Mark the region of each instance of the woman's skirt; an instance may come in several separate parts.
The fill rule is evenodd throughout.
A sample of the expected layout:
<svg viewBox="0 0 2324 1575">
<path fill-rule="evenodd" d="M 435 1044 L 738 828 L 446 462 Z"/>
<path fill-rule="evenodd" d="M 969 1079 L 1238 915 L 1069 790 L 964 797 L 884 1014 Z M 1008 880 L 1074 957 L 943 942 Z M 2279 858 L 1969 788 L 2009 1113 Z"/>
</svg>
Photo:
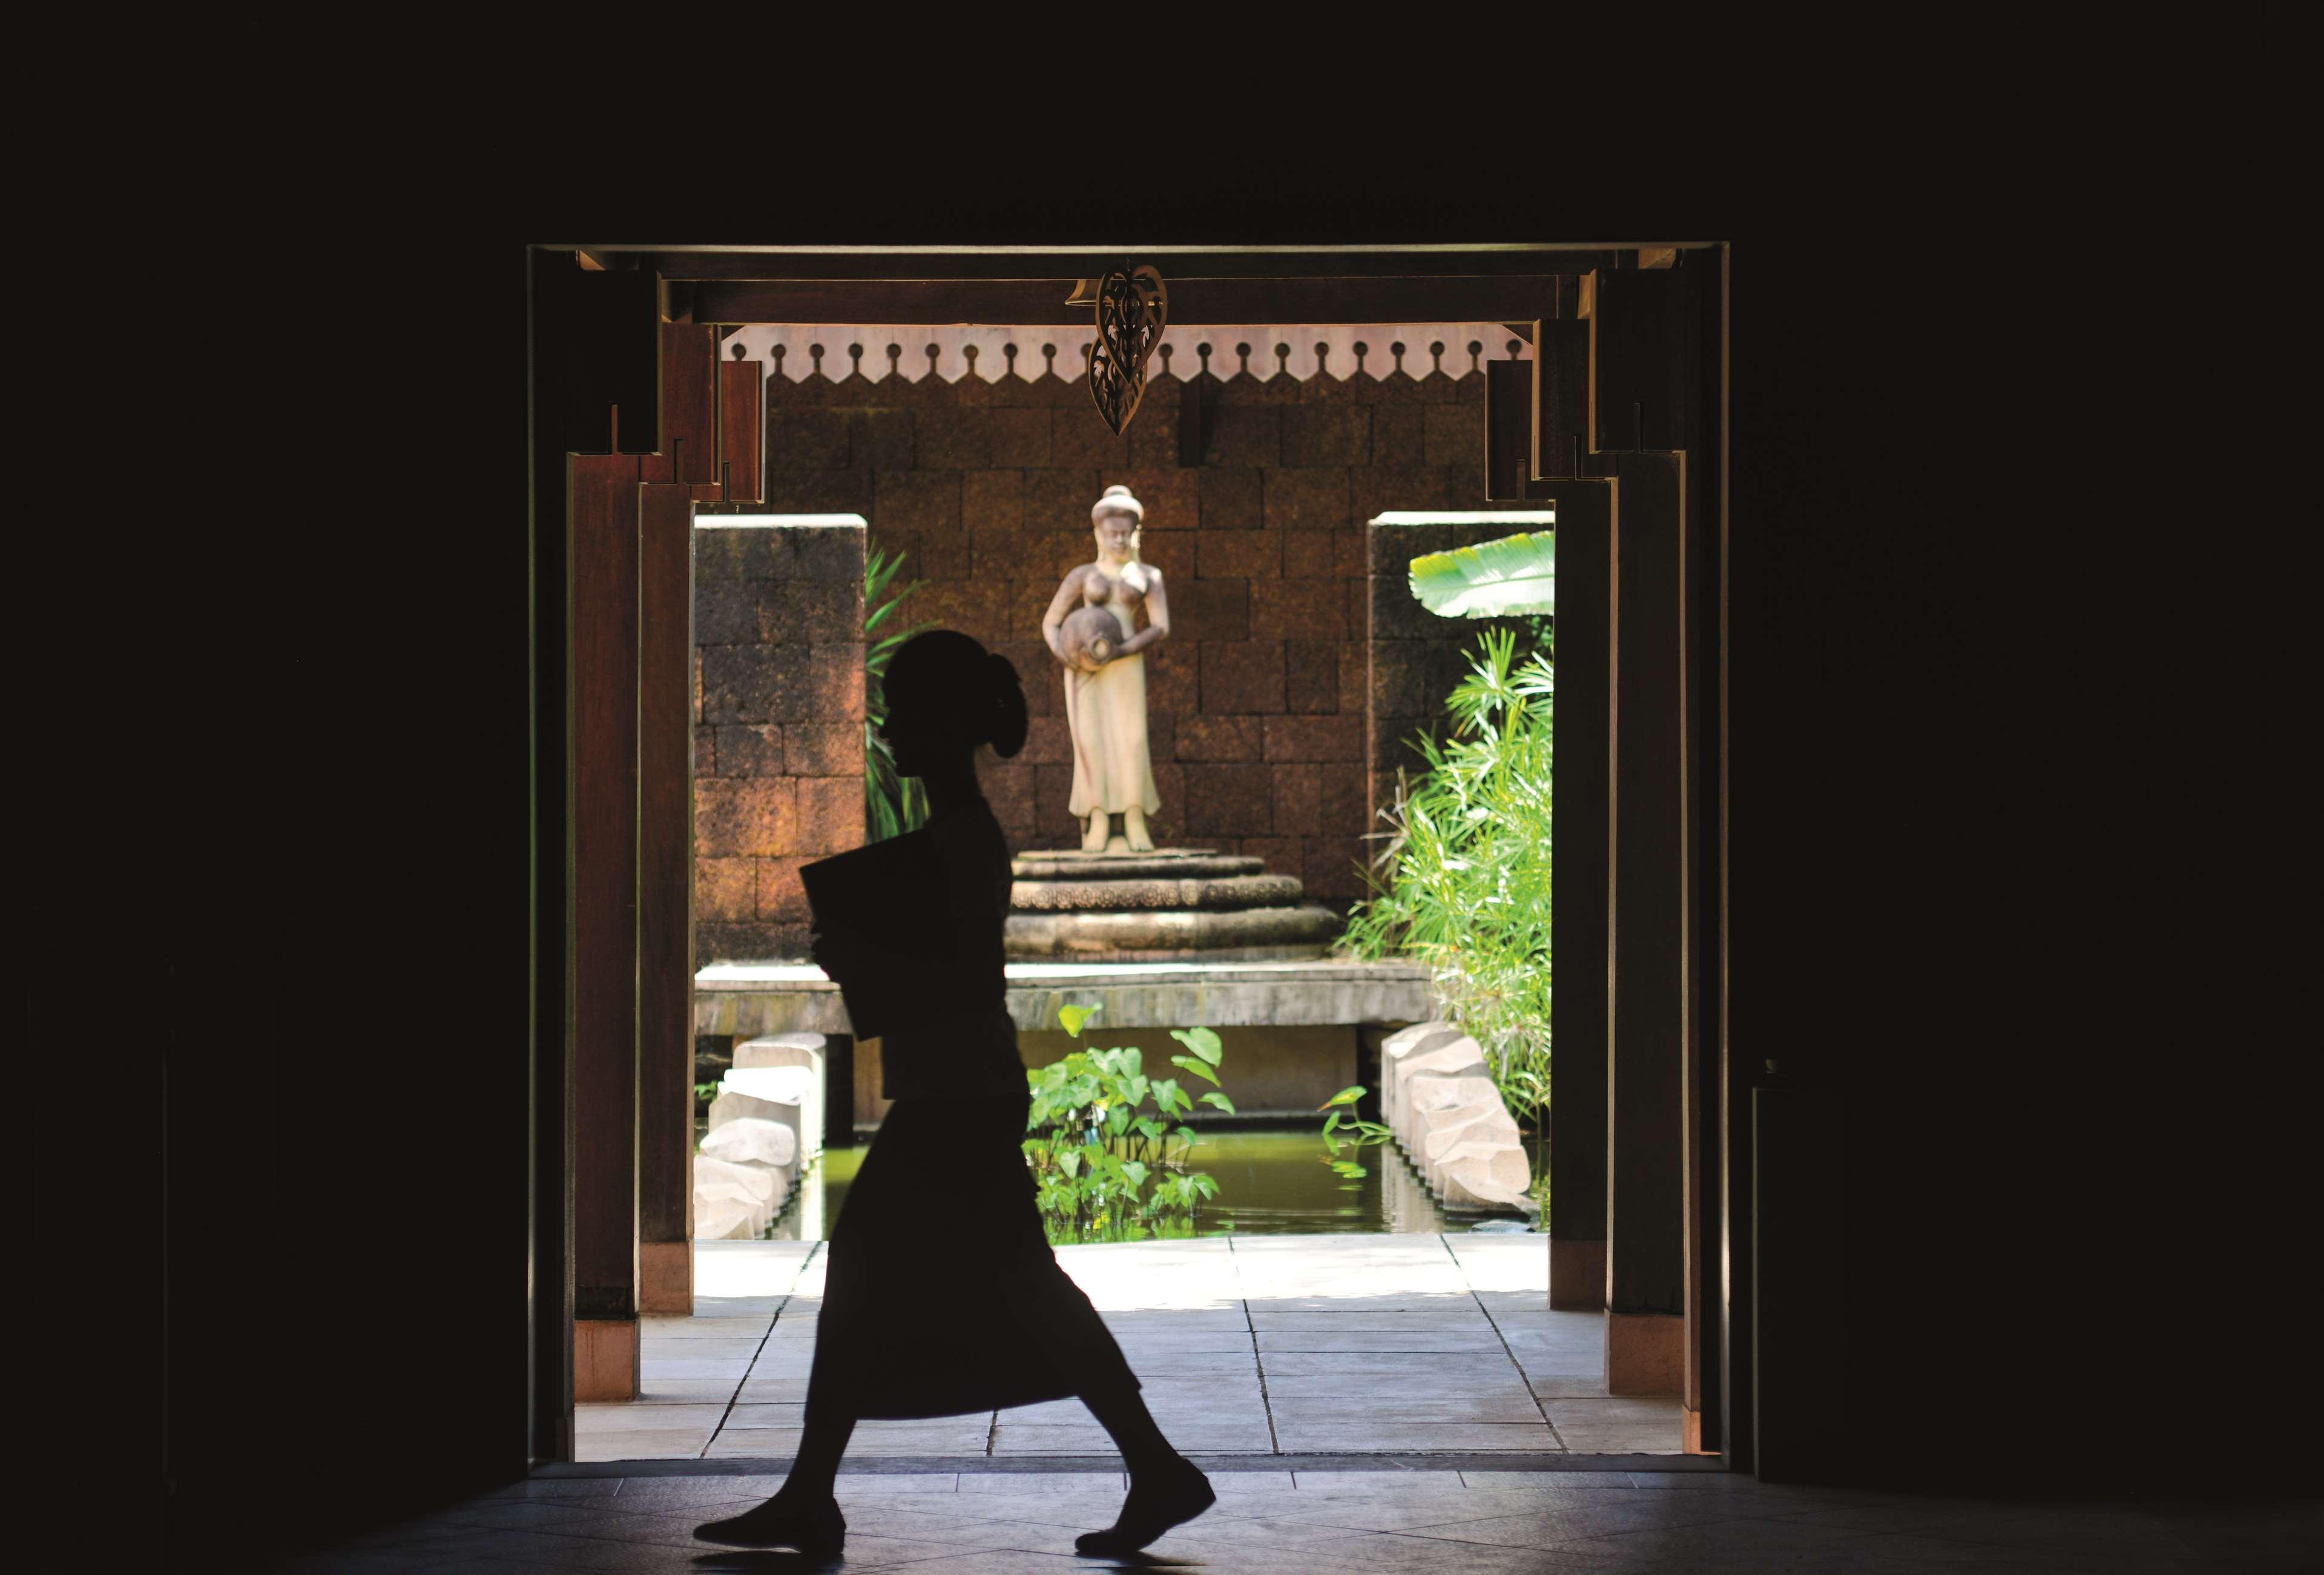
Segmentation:
<svg viewBox="0 0 2324 1575">
<path fill-rule="evenodd" d="M 1091 674 L 1066 668 L 1064 677 L 1067 714 L 1075 758 L 1067 808 L 1078 819 L 1101 809 L 1114 815 L 1135 807 L 1150 815 L 1160 808 L 1151 768 L 1143 654 L 1116 658 Z"/>
<path fill-rule="evenodd" d="M 861 1418 L 915 1418 L 972 1414 L 1062 1398 L 1139 1382 L 1085 1294 L 1062 1271 L 1047 1239 L 1021 1148 L 1028 1096 L 1022 1088 L 1011 1094 L 974 1098 L 906 1098 L 893 1103 L 847 1193 L 829 1239 L 825 1292 L 817 1328 L 810 1398 L 830 1400 Z"/>
</svg>

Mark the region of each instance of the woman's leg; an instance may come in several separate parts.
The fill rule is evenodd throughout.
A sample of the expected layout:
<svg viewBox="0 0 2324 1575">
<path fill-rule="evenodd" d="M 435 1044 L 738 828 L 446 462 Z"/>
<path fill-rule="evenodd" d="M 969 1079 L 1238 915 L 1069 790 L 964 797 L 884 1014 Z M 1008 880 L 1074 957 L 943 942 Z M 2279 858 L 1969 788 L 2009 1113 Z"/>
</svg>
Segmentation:
<svg viewBox="0 0 2324 1575">
<path fill-rule="evenodd" d="M 1133 1479 L 1171 1467 L 1182 1458 L 1159 1430 L 1137 1387 L 1109 1377 L 1084 1390 L 1081 1398 L 1115 1442 Z"/>
<path fill-rule="evenodd" d="M 1169 1443 L 1151 1417 L 1138 1388 L 1109 1376 L 1084 1391 L 1081 1397 L 1113 1439 L 1131 1475 L 1128 1494 L 1113 1526 L 1076 1538 L 1076 1551 L 1085 1554 L 1122 1555 L 1150 1544 L 1174 1526 L 1196 1517 L 1216 1501 L 1207 1478 Z"/>
<path fill-rule="evenodd" d="M 775 1497 L 809 1505 L 833 1497 L 837 1470 L 857 1419 L 831 1392 L 832 1386 L 811 1374 L 807 1393 L 800 1442 L 783 1486 Z"/>
</svg>

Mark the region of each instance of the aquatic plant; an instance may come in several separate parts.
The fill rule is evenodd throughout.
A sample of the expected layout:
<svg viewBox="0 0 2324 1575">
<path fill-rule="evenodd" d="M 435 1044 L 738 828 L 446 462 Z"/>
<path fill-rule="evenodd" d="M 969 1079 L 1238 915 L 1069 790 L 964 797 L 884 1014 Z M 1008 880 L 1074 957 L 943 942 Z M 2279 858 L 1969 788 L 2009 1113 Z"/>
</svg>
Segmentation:
<svg viewBox="0 0 2324 1575">
<path fill-rule="evenodd" d="M 1217 1181 L 1188 1165 L 1196 1133 L 1176 1119 L 1203 1101 L 1231 1115 L 1235 1106 L 1217 1085 L 1223 1048 L 1213 1030 L 1201 1027 L 1171 1032 L 1189 1053 L 1171 1055 L 1171 1064 L 1215 1086 L 1194 1098 L 1175 1078 L 1148 1076 L 1138 1047 L 1075 1050 L 1056 1064 L 1027 1072 L 1031 1096 L 1024 1148 L 1047 1235 L 1053 1244 L 1191 1235 L 1199 1206 L 1218 1195 Z M 1078 1039 L 1096 1008 L 1065 1007 L 1059 1013 L 1063 1026 Z"/>
<path fill-rule="evenodd" d="M 1342 1149 L 1354 1153 L 1386 1141 L 1393 1135 L 1387 1126 L 1357 1118 L 1351 1109 L 1370 1091 L 1364 1085 L 1353 1085 L 1339 1091 L 1317 1110 L 1327 1116 L 1320 1135 L 1325 1150 L 1322 1161 L 1347 1181 L 1342 1191 L 1359 1191 L 1360 1179 L 1369 1174 L 1368 1168 L 1353 1158 L 1341 1158 Z"/>
</svg>

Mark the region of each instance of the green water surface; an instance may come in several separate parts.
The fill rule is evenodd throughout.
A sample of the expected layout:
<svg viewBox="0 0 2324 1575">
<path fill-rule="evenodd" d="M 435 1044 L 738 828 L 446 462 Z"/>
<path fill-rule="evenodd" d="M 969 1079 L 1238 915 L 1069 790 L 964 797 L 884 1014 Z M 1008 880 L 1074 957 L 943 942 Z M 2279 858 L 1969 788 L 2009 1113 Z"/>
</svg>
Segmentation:
<svg viewBox="0 0 2324 1575">
<path fill-rule="evenodd" d="M 1345 1180 L 1325 1165 L 1315 1126 L 1285 1129 L 1235 1129 L 1204 1133 L 1196 1143 L 1189 1164 L 1217 1180 L 1220 1195 L 1196 1217 L 1193 1235 L 1360 1234 L 1465 1229 L 1473 1219 L 1440 1209 L 1401 1153 L 1389 1145 L 1365 1150 L 1360 1159 L 1370 1173 L 1360 1180 Z M 828 1148 L 770 1232 L 778 1239 L 827 1236 L 869 1145 Z"/>
</svg>

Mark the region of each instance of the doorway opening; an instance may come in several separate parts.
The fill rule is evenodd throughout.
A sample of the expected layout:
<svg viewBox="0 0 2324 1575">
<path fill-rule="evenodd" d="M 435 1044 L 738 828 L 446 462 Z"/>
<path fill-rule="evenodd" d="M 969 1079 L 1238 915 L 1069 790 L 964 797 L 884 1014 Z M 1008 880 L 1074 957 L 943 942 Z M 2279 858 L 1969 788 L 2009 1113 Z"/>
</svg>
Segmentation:
<svg viewBox="0 0 2324 1575">
<path fill-rule="evenodd" d="M 721 493 L 687 499 L 690 635 L 687 644 L 692 998 L 681 1052 L 652 1074 L 683 1088 L 690 1180 L 686 1252 L 686 1311 L 663 1303 L 641 1329 L 635 1398 L 581 1409 L 580 1459 L 787 1455 L 818 1295 L 819 1243 L 880 1109 L 874 1046 L 853 1042 L 835 994 L 808 962 L 798 867 L 866 836 L 864 622 L 886 601 L 865 571 L 890 560 L 911 590 L 889 623 L 958 627 L 1012 658 L 1034 702 L 1034 739 L 1018 760 L 990 763 L 985 789 L 1021 856 L 1072 854 L 1071 734 L 1038 619 L 1058 576 L 1089 550 L 1086 514 L 1104 486 L 1128 485 L 1144 503 L 1143 551 L 1172 587 L 1172 638 L 1148 656 L 1157 850 L 1240 861 L 1231 875 L 1293 882 L 1270 907 L 1322 910 L 1328 934 L 1265 932 L 1204 962 L 1133 944 L 1077 953 L 1072 907 L 1036 910 L 1011 988 L 1028 1067 L 1085 1049 L 1138 1046 L 1149 1065 L 1179 1050 L 1171 1030 L 1216 1034 L 1215 1082 L 1231 1105 L 1204 1111 L 1179 1158 L 1221 1187 L 1181 1222 L 1060 1245 L 1140 1364 L 1137 1336 L 1188 1362 L 1216 1416 L 1219 1451 L 1360 1450 L 1675 1453 L 1700 1444 L 1699 1405 L 1666 1373 L 1612 1392 L 1605 1307 L 1553 1306 L 1539 1129 L 1518 1132 L 1523 1178 L 1509 1199 L 1451 1176 L 1416 1128 L 1353 1156 L 1362 1178 L 1332 1170 L 1318 1108 L 1350 1086 L 1367 1091 L 1349 1115 L 1395 1126 L 1394 1074 L 1407 1055 L 1441 1060 L 1462 1036 L 1446 1016 L 1425 962 L 1338 952 L 1396 765 L 1416 766 L 1403 723 L 1429 723 L 1473 640 L 1416 633 L 1428 659 L 1379 659 L 1381 596 L 1411 600 L 1379 522 L 1416 517 L 1489 539 L 1498 515 L 1551 529 L 1568 500 L 1494 482 L 1492 361 L 1537 388 L 1541 320 L 1524 336 L 1500 322 L 1173 329 L 1137 418 L 1120 437 L 1100 423 L 1079 378 L 1085 331 L 1052 324 L 964 328 L 816 323 L 664 324 L 694 358 L 709 345 Z M 988 1418 L 978 1453 L 1085 1453 L 1087 1417 Z M 1347 1411 L 1390 1376 L 1412 1392 L 1388 1433 Z M 945 1424 L 913 1423 L 859 1449 L 957 1453 Z M 789 1124 L 788 1153 L 728 1135 L 709 1153 L 714 1125 Z M 1686 1156 L 1677 1143 L 1664 1156 L 1675 1195 Z M 1019 884 L 1040 887 L 1052 870 L 1020 863 Z M 733 1169 L 784 1173 L 764 1192 Z M 1063 1008 L 1098 1009 L 1069 1029 Z"/>
</svg>

